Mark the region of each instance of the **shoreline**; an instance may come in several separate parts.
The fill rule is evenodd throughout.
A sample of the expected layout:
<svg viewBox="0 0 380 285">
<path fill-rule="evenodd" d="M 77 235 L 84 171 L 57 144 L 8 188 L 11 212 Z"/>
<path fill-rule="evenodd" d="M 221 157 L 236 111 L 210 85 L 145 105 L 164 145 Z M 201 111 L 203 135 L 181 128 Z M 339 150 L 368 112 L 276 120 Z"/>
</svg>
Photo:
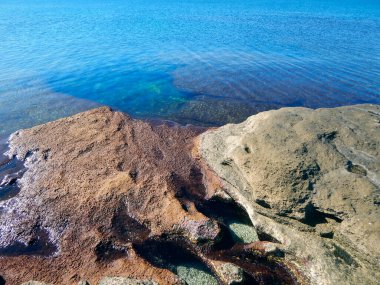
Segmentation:
<svg viewBox="0 0 380 285">
<path fill-rule="evenodd" d="M 362 245 L 369 246 L 365 239 L 357 246 L 352 243 L 361 233 L 348 233 L 341 226 L 354 215 L 349 208 L 343 208 L 346 214 L 332 214 L 331 209 L 343 207 L 335 200 L 320 197 L 318 185 L 310 191 L 308 184 L 331 183 L 337 190 L 331 195 L 341 195 L 339 180 L 344 177 L 367 193 L 365 197 L 347 196 L 361 214 L 360 219 L 379 218 L 378 210 L 375 205 L 370 216 L 366 214 L 367 199 L 376 199 L 370 178 L 380 161 L 376 154 L 379 144 L 380 130 L 375 120 L 380 118 L 380 107 L 376 105 L 357 105 L 330 109 L 282 108 L 253 115 L 242 123 L 207 129 L 175 124 L 140 121 L 106 107 L 99 108 L 14 133 L 9 140 L 11 146 L 8 155 L 26 162 L 27 169 L 21 178 L 16 178 L 21 191 L 12 198 L 0 202 L 2 219 L 0 241 L 0 253 L 17 240 L 23 242 L 27 250 L 31 240 L 42 240 L 38 231 L 47 231 L 47 240 L 60 249 L 55 255 L 39 256 L 21 251 L 18 256 L 0 258 L 4 279 L 13 283 L 39 280 L 55 284 L 75 284 L 84 279 L 95 285 L 104 276 L 119 276 L 149 280 L 158 284 L 179 284 L 181 278 L 189 282 L 200 276 L 209 282 L 246 284 L 264 278 L 264 284 L 281 280 L 286 284 L 328 284 L 334 279 L 338 284 L 355 280 L 375 284 L 370 274 L 376 275 L 373 267 L 379 258 L 376 254 L 364 257 Z M 374 159 L 358 163 L 354 160 L 348 167 L 337 148 L 363 147 L 362 140 L 373 143 L 372 147 L 365 149 Z M 276 201 L 282 194 L 271 194 L 279 184 L 284 194 L 294 181 L 298 181 L 294 189 L 296 195 L 307 195 L 293 205 L 289 196 L 278 205 Z M 160 247 L 175 246 L 184 251 L 184 255 L 168 258 Z M 330 211 L 324 214 L 322 204 L 318 204 L 318 210 L 310 209 L 308 199 L 313 203 L 330 203 Z M 278 168 L 284 161 L 281 157 L 297 145 L 302 146 L 287 158 L 290 164 Z M 261 174 L 274 180 L 261 195 L 262 179 Z M 183 266 L 189 262 L 198 263 L 205 275 L 195 267 Z M 375 125 L 352 128 L 360 122 L 370 123 Z M 327 222 L 311 221 L 310 215 L 322 218 Z M 306 173 L 300 166 L 310 160 Z M 19 268 L 21 274 L 14 276 L 12 268 Z M 29 208 L 37 211 L 31 215 L 25 215 Z M 272 146 L 276 148 L 263 152 L 259 150 Z M 334 158 L 330 161 L 324 158 L 326 153 Z M 271 152 L 277 152 L 279 157 L 271 157 Z M 292 211 L 286 212 L 287 205 L 291 205 Z M 238 256 L 245 256 L 245 261 L 239 261 Z M 69 273 L 56 275 L 63 269 Z M 163 259 L 163 263 L 156 263 L 156 258 Z M 337 133 L 330 130 L 339 125 Z M 351 128 L 351 135 L 343 135 Z M 315 150 L 309 149 L 309 144 L 314 145 Z M 275 167 L 272 173 L 268 167 Z"/>
</svg>

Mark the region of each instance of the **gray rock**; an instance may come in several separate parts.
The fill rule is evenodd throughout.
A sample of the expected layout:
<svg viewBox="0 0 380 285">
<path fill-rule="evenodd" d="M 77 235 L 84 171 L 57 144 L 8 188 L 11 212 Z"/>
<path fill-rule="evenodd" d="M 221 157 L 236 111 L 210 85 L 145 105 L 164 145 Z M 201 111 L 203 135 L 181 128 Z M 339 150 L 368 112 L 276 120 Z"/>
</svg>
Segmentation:
<svg viewBox="0 0 380 285">
<path fill-rule="evenodd" d="M 232 234 L 232 236 L 235 240 L 236 242 L 251 243 L 259 240 L 255 228 L 249 225 L 248 225 L 241 223 L 235 222 L 233 222 L 227 225 Z"/>
<path fill-rule="evenodd" d="M 286 260 L 298 268 L 314 284 L 377 284 L 380 275 L 377 269 L 380 261 L 380 212 L 379 208 L 380 192 L 380 107 L 375 105 L 359 105 L 330 109 L 285 108 L 275 111 L 264 112 L 249 118 L 241 124 L 230 124 L 202 134 L 200 140 L 200 154 L 209 166 L 223 181 L 224 190 L 247 210 L 256 229 L 279 241 L 286 252 Z"/>
<path fill-rule="evenodd" d="M 181 265 L 176 268 L 177 273 L 180 278 L 180 279 L 185 281 L 187 285 L 196 285 L 200 284 L 207 285 L 218 285 L 218 283 L 217 279 L 210 274 L 200 269 L 195 266 L 185 266 Z"/>
</svg>

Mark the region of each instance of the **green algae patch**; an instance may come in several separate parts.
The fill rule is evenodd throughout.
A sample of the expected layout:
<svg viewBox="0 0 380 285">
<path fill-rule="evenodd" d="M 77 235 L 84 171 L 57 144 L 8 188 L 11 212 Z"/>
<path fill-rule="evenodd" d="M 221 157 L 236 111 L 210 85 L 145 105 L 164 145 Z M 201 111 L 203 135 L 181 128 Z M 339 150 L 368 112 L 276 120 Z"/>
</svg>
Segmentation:
<svg viewBox="0 0 380 285">
<path fill-rule="evenodd" d="M 206 272 L 198 267 L 197 268 L 197 264 L 191 265 L 193 264 L 188 264 L 190 265 L 181 265 L 176 267 L 177 275 L 184 281 L 189 285 L 200 285 L 198 284 L 207 285 L 218 285 L 218 282 L 216 278 L 209 273 Z"/>
<path fill-rule="evenodd" d="M 147 91 L 152 93 L 154 94 L 158 94 L 158 95 L 162 93 L 161 88 L 156 84 L 148 84 L 146 87 L 146 89 Z"/>
<path fill-rule="evenodd" d="M 235 242 L 250 243 L 255 242 L 259 240 L 257 233 L 254 227 L 246 224 L 235 222 L 233 222 L 228 225 L 229 229 Z"/>
</svg>

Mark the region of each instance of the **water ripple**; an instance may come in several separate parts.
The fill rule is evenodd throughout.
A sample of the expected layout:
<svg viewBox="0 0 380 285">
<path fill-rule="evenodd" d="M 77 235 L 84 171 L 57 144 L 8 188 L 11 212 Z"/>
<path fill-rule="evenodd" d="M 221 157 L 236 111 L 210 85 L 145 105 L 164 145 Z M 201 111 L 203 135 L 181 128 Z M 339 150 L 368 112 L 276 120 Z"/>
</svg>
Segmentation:
<svg viewBox="0 0 380 285">
<path fill-rule="evenodd" d="M 27 127 L 104 104 L 129 113 L 140 118 L 159 118 L 203 125 L 218 125 L 228 122 L 238 122 L 259 111 L 287 106 L 327 107 L 359 103 L 380 103 L 380 6 L 374 1 L 307 1 L 219 0 L 208 2 L 198 0 L 182 1 L 161 0 L 151 1 L 123 0 L 99 1 L 66 1 L 2 0 L 0 4 L 0 33 L 2 37 L 0 48 L 0 121 L 0 133 L 8 133 L 18 128 Z"/>
</svg>

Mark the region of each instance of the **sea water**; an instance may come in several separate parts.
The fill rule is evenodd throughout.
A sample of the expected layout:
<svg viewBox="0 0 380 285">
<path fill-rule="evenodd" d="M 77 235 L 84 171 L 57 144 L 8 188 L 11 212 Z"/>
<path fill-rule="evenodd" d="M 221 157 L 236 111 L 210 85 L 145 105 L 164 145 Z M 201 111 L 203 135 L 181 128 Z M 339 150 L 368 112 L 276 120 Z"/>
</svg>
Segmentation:
<svg viewBox="0 0 380 285">
<path fill-rule="evenodd" d="M 329 107 L 361 103 L 380 103 L 380 1 L 297 0 L 293 1 L 275 0 L 271 1 L 255 0 L 91 0 L 0 0 L 0 135 L 103 105 L 107 105 L 138 118 L 171 120 L 180 123 L 210 126 L 242 121 L 248 116 L 264 110 L 275 109 L 285 106 Z"/>
</svg>

